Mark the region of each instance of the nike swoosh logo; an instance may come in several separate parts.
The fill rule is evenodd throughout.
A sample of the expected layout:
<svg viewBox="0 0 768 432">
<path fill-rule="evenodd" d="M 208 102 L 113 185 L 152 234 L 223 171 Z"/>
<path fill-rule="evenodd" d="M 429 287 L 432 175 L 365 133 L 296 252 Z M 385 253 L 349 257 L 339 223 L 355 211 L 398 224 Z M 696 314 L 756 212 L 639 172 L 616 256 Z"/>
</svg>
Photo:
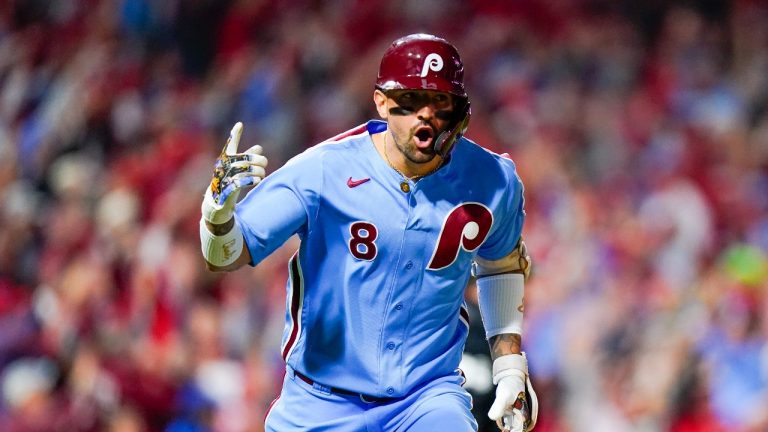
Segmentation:
<svg viewBox="0 0 768 432">
<path fill-rule="evenodd" d="M 366 178 L 358 180 L 353 180 L 351 176 L 347 181 L 347 185 L 349 188 L 353 188 L 358 186 L 371 180 L 369 179 L 371 178 Z"/>
</svg>

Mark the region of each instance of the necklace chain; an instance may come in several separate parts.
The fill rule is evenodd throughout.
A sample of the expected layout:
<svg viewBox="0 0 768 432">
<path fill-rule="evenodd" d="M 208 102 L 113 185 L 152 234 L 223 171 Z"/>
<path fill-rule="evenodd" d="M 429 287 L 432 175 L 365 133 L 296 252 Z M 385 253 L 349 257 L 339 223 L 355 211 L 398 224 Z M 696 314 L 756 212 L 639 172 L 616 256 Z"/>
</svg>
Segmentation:
<svg viewBox="0 0 768 432">
<path fill-rule="evenodd" d="M 429 176 L 439 169 L 442 164 L 441 160 L 433 169 L 428 172 L 424 174 L 417 174 L 412 176 L 408 176 L 394 166 L 389 157 L 387 148 L 388 146 L 388 131 L 384 131 L 384 153 L 386 161 L 391 168 L 393 169 L 404 178 L 411 181 L 415 181 L 423 177 Z"/>
</svg>

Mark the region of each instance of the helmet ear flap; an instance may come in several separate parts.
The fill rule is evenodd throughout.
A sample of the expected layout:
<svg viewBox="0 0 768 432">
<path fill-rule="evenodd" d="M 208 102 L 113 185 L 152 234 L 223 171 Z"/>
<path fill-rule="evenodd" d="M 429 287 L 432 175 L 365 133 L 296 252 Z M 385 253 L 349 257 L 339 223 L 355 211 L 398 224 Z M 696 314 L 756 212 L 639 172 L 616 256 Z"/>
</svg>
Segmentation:
<svg viewBox="0 0 768 432">
<path fill-rule="evenodd" d="M 471 113 L 470 104 L 468 99 L 465 98 L 456 104 L 456 113 L 449 126 L 436 137 L 433 147 L 436 153 L 443 157 L 447 156 L 450 152 L 455 144 L 465 132 L 468 126 Z"/>
</svg>

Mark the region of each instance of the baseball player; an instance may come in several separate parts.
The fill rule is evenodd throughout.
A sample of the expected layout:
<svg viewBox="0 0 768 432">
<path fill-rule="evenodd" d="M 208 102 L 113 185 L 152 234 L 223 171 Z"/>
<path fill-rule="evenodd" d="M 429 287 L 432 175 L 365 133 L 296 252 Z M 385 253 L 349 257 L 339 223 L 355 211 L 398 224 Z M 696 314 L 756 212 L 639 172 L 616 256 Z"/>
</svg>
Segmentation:
<svg viewBox="0 0 768 432">
<path fill-rule="evenodd" d="M 496 398 L 488 414 L 503 430 L 532 431 L 538 408 L 521 345 L 523 314 L 523 285 L 531 264 L 521 237 L 524 218 L 522 185 L 512 160 L 484 149 L 463 136 L 470 117 L 470 103 L 463 84 L 463 65 L 456 48 L 444 39 L 421 33 L 398 38 L 384 53 L 372 98 L 381 120 L 372 120 L 308 149 L 265 178 L 266 159 L 258 145 L 238 154 L 242 125 L 236 124 L 215 166 L 213 181 L 205 191 L 200 228 L 202 251 L 210 269 L 223 272 L 258 263 L 296 233 L 302 244 L 289 263 L 285 320 L 281 352 L 287 366 L 282 389 L 265 418 L 266 431 L 476 431 L 477 425 L 471 414 L 471 396 L 461 387 L 464 380 L 458 368 L 469 326 L 462 294 L 472 272 L 476 275 L 482 319 L 492 352 Z M 240 188 L 257 184 L 237 205 Z"/>
</svg>

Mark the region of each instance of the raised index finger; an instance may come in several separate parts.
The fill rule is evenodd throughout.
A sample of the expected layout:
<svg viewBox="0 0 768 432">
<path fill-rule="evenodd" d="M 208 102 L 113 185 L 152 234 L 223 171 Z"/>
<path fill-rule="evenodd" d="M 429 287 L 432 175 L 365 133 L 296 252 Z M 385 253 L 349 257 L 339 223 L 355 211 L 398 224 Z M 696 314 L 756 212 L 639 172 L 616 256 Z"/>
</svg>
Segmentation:
<svg viewBox="0 0 768 432">
<path fill-rule="evenodd" d="M 242 122 L 237 122 L 233 127 L 231 131 L 225 147 L 225 154 L 230 156 L 236 154 L 243 128 Z"/>
</svg>

